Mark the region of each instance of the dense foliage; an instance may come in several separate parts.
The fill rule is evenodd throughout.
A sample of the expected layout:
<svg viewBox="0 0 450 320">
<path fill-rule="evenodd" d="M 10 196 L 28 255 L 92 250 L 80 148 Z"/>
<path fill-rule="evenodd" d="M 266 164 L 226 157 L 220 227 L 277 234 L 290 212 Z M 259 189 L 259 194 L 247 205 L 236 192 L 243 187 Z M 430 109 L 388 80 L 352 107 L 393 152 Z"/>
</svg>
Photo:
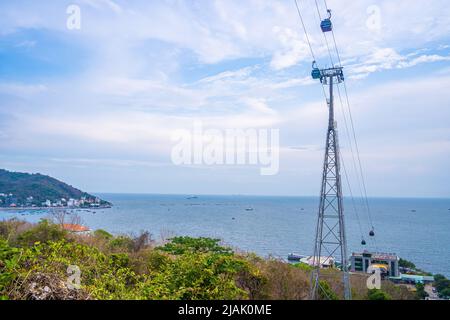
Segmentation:
<svg viewBox="0 0 450 320">
<path fill-rule="evenodd" d="M 64 231 L 57 225 L 45 220 L 37 224 L 32 224 L 16 220 L 0 221 L 0 298 L 5 299 L 308 299 L 310 268 L 304 265 L 292 265 L 271 258 L 263 259 L 253 254 L 239 254 L 221 245 L 219 239 L 182 237 L 175 237 L 162 244 L 156 245 L 147 231 L 135 236 L 114 236 L 103 230 L 98 230 L 88 235 L 75 235 Z M 326 295 L 321 298 L 338 299 L 342 298 L 342 293 L 339 289 L 341 275 L 338 270 L 329 270 L 330 280 L 321 282 L 321 286 L 326 289 Z M 357 277 L 352 280 L 353 296 L 358 299 L 367 299 L 367 289 L 364 285 L 365 278 Z M 80 271 L 80 289 L 73 289 L 68 281 L 73 274 L 69 272 L 75 265 Z M 388 288 L 395 299 L 408 298 L 404 290 Z"/>
<path fill-rule="evenodd" d="M 400 258 L 399 261 L 399 267 L 407 268 L 411 269 L 415 269 L 416 268 L 415 264 L 405 259 Z"/>
<path fill-rule="evenodd" d="M 450 280 L 445 277 L 445 276 L 438 274 L 434 276 L 435 282 L 435 286 L 438 293 L 440 297 L 445 298 L 450 298 Z"/>
<path fill-rule="evenodd" d="M 0 193 L 7 195 L 2 197 L 0 206 L 4 206 L 13 203 L 20 205 L 39 205 L 47 200 L 54 202 L 61 200 L 61 198 L 70 199 L 70 198 L 79 199 L 82 197 L 86 197 L 86 199 L 95 199 L 95 196 L 91 195 L 56 179 L 42 174 L 32 174 L 15 172 L 11 172 L 6 170 L 0 169 Z M 103 201 L 102 204 L 108 204 L 107 202 Z"/>
<path fill-rule="evenodd" d="M 370 289 L 368 293 L 368 299 L 371 300 L 390 300 L 392 299 L 390 295 L 380 289 Z"/>
</svg>

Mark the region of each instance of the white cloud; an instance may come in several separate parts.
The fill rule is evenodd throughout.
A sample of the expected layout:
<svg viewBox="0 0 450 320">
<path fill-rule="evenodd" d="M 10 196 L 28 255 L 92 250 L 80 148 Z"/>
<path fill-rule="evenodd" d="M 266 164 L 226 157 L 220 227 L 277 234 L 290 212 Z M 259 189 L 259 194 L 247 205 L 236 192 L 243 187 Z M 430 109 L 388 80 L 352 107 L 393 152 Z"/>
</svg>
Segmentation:
<svg viewBox="0 0 450 320">
<path fill-rule="evenodd" d="M 276 70 L 278 70 L 293 66 L 306 58 L 309 58 L 309 49 L 306 41 L 301 38 L 298 33 L 289 28 L 282 28 L 277 26 L 273 28 L 273 32 L 275 36 L 279 41 L 281 45 L 280 49 L 275 51 L 272 59 L 270 65 Z"/>
<path fill-rule="evenodd" d="M 315 154 L 303 153 L 302 170 L 297 159 L 284 159 L 293 173 L 316 167 L 322 158 L 323 136 L 327 110 L 324 101 L 311 101 L 322 97 L 321 88 L 310 76 L 310 53 L 292 1 L 233 0 L 211 1 L 135 1 L 79 0 L 82 12 L 82 29 L 76 34 L 65 29 L 65 3 L 50 1 L 31 2 L 25 7 L 16 7 L 13 2 L 1 2 L 0 7 L 0 36 L 19 36 L 17 42 L 32 51 L 40 48 L 41 39 L 33 40 L 33 35 L 43 35 L 46 41 L 63 39 L 79 50 L 82 69 L 69 75 L 63 74 L 31 83 L 31 79 L 0 83 L 1 107 L 0 135 L 9 139 L 1 148 L 20 154 L 39 153 L 54 158 L 61 153 L 81 165 L 139 165 L 137 158 L 153 159 L 152 163 L 169 154 L 171 133 L 176 129 L 190 129 L 194 120 L 201 120 L 209 128 L 280 128 L 283 145 L 310 145 Z M 347 75 L 354 79 L 363 79 L 372 73 L 395 69 L 410 68 L 422 64 L 449 61 L 448 48 L 449 2 L 441 0 L 426 1 L 388 0 L 378 1 L 382 22 L 380 32 L 372 32 L 366 27 L 367 8 L 373 1 L 328 0 L 328 4 L 332 9 L 336 37 Z M 427 139 L 416 146 L 427 146 L 427 152 L 440 145 L 442 136 L 448 137 L 447 124 L 442 121 L 450 116 L 444 107 L 448 101 L 448 71 L 444 68 L 438 78 L 435 73 L 424 75 L 424 80 L 410 79 L 406 82 L 396 82 L 385 76 L 386 85 L 379 87 L 360 81 L 350 93 L 357 128 L 362 128 L 361 148 L 372 172 L 377 171 L 378 157 L 385 151 L 393 154 L 382 165 L 399 168 L 403 160 L 395 150 L 407 151 L 401 144 L 415 144 L 414 139 Z M 328 52 L 319 27 L 313 1 L 307 0 L 301 2 L 312 45 L 321 67 L 328 64 Z M 416 166 L 426 166 L 425 160 L 434 160 L 429 156 L 410 153 L 418 158 Z M 121 161 L 97 161 L 88 159 L 109 159 L 108 155 Z M 436 164 L 444 157 L 433 153 Z M 368 152 L 369 146 L 378 152 L 376 156 Z"/>
<path fill-rule="evenodd" d="M 251 98 L 244 98 L 243 101 L 252 109 L 258 112 L 264 113 L 267 114 L 276 114 L 276 112 L 268 106 L 266 101 L 265 99 Z"/>
<path fill-rule="evenodd" d="M 368 76 L 369 74 L 385 70 L 408 68 L 421 64 L 443 61 L 450 61 L 450 56 L 445 56 L 434 54 L 425 54 L 418 56 L 423 50 L 418 50 L 408 54 L 402 55 L 400 54 L 392 48 L 377 48 L 370 55 L 358 59 L 363 62 L 361 62 L 349 65 L 346 69 L 349 73 L 351 79 L 362 79 Z"/>
<path fill-rule="evenodd" d="M 25 96 L 32 95 L 44 92 L 48 90 L 47 86 L 43 84 L 33 84 L 11 83 L 7 83 L 3 82 L 5 83 L 0 83 L 0 93 L 18 96 L 20 97 Z"/>
</svg>

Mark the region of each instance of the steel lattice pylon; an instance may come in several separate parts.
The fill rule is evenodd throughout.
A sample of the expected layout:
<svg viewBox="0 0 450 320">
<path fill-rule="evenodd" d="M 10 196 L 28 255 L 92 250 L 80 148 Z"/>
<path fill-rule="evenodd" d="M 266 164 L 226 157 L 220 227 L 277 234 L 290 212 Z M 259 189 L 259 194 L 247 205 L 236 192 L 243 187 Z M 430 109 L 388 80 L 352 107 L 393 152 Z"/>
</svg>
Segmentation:
<svg viewBox="0 0 450 320">
<path fill-rule="evenodd" d="M 343 75 L 342 68 L 332 68 L 320 70 L 320 79 L 322 83 L 329 85 L 329 98 L 328 102 L 329 112 L 329 119 L 326 140 L 321 192 L 315 239 L 315 243 L 313 261 L 313 271 L 311 277 L 311 282 L 310 299 L 327 298 L 327 294 L 322 285 L 321 281 L 324 276 L 320 271 L 322 264 L 336 264 L 334 259 L 336 255 L 340 257 L 341 268 L 343 273 L 343 279 L 344 295 L 345 299 L 351 299 L 351 295 L 348 270 L 348 261 L 344 219 L 342 190 L 340 172 L 340 159 L 338 137 L 334 115 L 334 110 L 333 87 L 335 82 L 339 83 L 343 81 Z"/>
</svg>

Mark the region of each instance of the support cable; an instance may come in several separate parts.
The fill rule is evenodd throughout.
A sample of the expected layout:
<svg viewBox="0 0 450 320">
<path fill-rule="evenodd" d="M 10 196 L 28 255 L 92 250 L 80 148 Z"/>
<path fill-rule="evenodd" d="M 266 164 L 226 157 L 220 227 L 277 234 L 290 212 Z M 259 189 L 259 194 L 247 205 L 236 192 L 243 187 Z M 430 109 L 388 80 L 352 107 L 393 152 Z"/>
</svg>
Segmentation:
<svg viewBox="0 0 450 320">
<path fill-rule="evenodd" d="M 340 103 L 346 131 L 347 138 L 349 141 L 350 150 L 352 157 L 353 162 L 353 167 L 355 171 L 360 192 L 363 196 L 363 190 L 361 182 L 359 178 L 359 174 L 358 170 L 356 166 L 356 160 L 354 154 L 352 140 L 350 135 L 346 117 L 345 115 L 345 111 L 338 83 L 337 86 Z M 352 202 L 358 222 L 359 226 L 361 225 L 358 212 L 355 204 L 355 200 L 352 193 L 348 179 L 348 175 L 344 167 L 344 172 L 347 180 L 347 184 L 350 192 Z M 333 57 L 328 40 L 324 32 L 322 32 L 332 67 L 334 63 Z M 317 0 L 315 0 L 315 4 L 317 12 L 317 16 L 319 17 L 319 25 L 322 19 L 319 6 Z M 335 41 L 334 39 L 334 43 L 339 63 L 339 67 L 342 67 L 342 65 Z M 363 203 L 363 208 L 367 203 L 367 198 Z M 361 227 L 360 228 L 361 234 L 361 238 L 363 238 L 363 233 Z M 370 223 L 373 229 L 373 224 L 371 223 L 371 219 L 369 218 Z M 329 10 L 325 2 L 325 4 L 327 11 Z M 341 159 L 343 162 L 343 158 L 341 155 Z M 333 40 L 334 38 L 334 31 L 333 33 Z"/>
</svg>

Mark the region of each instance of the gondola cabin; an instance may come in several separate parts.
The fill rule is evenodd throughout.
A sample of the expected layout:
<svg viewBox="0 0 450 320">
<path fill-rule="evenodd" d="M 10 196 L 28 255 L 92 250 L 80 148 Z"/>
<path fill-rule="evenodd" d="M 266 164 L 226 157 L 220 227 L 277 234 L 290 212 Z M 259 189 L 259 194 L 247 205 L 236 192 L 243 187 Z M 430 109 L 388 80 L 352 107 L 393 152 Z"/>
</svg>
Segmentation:
<svg viewBox="0 0 450 320">
<path fill-rule="evenodd" d="M 321 73 L 319 69 L 317 68 L 313 68 L 311 75 L 313 79 L 320 79 L 321 77 Z"/>
<path fill-rule="evenodd" d="M 331 32 L 332 30 L 332 24 L 331 19 L 327 18 L 322 21 L 320 26 L 321 26 L 322 33 L 323 32 Z"/>
</svg>

